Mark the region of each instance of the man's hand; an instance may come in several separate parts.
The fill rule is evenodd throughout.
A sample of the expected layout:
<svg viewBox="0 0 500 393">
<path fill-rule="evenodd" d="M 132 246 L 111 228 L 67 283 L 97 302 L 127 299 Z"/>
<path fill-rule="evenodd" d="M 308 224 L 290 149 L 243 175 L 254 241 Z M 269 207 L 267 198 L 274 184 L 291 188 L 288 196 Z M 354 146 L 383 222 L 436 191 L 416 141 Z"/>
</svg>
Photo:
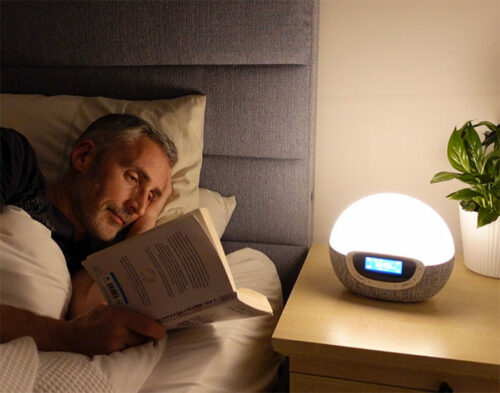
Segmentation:
<svg viewBox="0 0 500 393">
<path fill-rule="evenodd" d="M 158 323 L 152 319 L 137 313 L 109 306 L 101 305 L 89 311 L 70 321 L 56 319 L 38 315 L 30 311 L 0 304 L 0 342 L 6 342 L 24 336 L 31 336 L 36 343 L 39 350 L 46 351 L 62 351 L 82 353 L 88 356 L 99 354 L 107 354 L 143 343 L 150 339 L 159 340 L 166 336 L 165 329 Z"/>
<path fill-rule="evenodd" d="M 109 354 L 116 351 L 120 351 L 132 346 L 143 344 L 150 339 L 157 340 L 161 339 L 166 336 L 165 328 L 152 319 L 137 313 L 111 306 L 101 305 L 81 315 L 76 318 L 67 322 L 63 331 L 63 336 L 69 350 L 91 356 L 98 354 Z"/>
</svg>

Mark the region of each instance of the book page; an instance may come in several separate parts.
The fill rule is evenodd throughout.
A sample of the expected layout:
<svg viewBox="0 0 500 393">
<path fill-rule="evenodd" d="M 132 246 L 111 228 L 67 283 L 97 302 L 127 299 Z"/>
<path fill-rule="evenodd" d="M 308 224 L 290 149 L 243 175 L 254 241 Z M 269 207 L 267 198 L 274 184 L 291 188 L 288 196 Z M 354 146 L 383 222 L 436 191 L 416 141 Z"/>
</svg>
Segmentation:
<svg viewBox="0 0 500 393">
<path fill-rule="evenodd" d="M 211 240 L 215 248 L 219 255 L 227 275 L 231 283 L 233 290 L 237 290 L 227 261 L 226 256 L 214 225 L 207 208 L 201 208 L 193 212 L 196 217 L 203 227 L 207 235 Z"/>
<path fill-rule="evenodd" d="M 200 225 L 198 220 L 194 214 L 167 223 L 94 254 L 90 256 L 83 264 L 95 281 L 99 283 L 105 298 L 111 304 L 121 306 L 147 315 L 155 319 L 161 319 L 169 315 L 180 313 L 192 306 L 206 302 L 215 302 L 234 292 L 234 287 L 218 254 L 206 232 Z"/>
</svg>

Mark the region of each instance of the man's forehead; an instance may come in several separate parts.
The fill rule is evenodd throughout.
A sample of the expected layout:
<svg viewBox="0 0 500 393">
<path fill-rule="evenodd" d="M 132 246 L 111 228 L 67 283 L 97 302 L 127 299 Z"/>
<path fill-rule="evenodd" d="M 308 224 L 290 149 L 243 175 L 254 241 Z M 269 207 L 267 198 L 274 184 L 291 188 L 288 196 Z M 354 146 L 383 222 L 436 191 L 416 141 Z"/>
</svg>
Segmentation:
<svg viewBox="0 0 500 393">
<path fill-rule="evenodd" d="M 167 156 L 163 152 L 161 148 L 153 141 L 146 137 L 141 138 L 115 149 L 121 165 L 132 167 L 141 172 L 141 174 L 145 180 L 152 181 L 162 181 L 166 183 L 168 182 L 171 174 L 171 170 Z"/>
<path fill-rule="evenodd" d="M 146 163 L 150 160 L 159 160 L 162 164 L 167 162 L 167 166 L 170 167 L 168 164 L 169 161 L 167 156 L 162 149 L 157 143 L 146 136 L 140 136 L 132 140 L 120 143 L 120 146 L 116 146 L 115 150 L 125 153 L 124 156 L 131 160 L 145 160 Z M 162 159 L 157 158 L 162 156 Z"/>
</svg>

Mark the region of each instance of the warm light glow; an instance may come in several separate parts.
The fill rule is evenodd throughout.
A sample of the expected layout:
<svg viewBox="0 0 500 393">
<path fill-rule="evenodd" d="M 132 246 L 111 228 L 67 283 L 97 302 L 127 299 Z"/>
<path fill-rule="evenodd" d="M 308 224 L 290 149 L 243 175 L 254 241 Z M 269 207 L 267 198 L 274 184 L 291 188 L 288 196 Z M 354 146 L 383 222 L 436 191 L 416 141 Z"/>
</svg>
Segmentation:
<svg viewBox="0 0 500 393">
<path fill-rule="evenodd" d="M 332 230 L 330 237 L 330 246 L 339 253 L 346 255 L 352 251 L 360 251 L 378 253 L 413 258 L 419 260 L 426 265 L 434 265 L 444 263 L 453 258 L 455 252 L 453 239 L 448 227 L 442 218 L 431 207 L 417 199 L 402 194 L 390 193 L 383 193 L 365 197 L 349 206 L 338 218 Z"/>
</svg>

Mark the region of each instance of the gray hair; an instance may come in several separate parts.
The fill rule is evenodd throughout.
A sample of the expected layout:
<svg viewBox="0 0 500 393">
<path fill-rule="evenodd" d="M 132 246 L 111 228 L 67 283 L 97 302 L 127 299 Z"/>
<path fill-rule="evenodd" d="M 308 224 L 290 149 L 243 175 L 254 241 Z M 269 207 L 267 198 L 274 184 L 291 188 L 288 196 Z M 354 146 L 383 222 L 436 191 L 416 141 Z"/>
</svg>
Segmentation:
<svg viewBox="0 0 500 393">
<path fill-rule="evenodd" d="M 123 143 L 128 143 L 134 141 L 137 137 L 142 135 L 147 137 L 161 148 L 168 160 L 171 167 L 177 162 L 178 158 L 176 146 L 170 138 L 164 133 L 158 130 L 145 120 L 137 116 L 130 114 L 122 114 L 116 113 L 106 115 L 99 118 L 90 124 L 77 140 L 75 144 L 82 140 L 89 139 L 94 141 L 100 150 L 100 156 Z"/>
</svg>

